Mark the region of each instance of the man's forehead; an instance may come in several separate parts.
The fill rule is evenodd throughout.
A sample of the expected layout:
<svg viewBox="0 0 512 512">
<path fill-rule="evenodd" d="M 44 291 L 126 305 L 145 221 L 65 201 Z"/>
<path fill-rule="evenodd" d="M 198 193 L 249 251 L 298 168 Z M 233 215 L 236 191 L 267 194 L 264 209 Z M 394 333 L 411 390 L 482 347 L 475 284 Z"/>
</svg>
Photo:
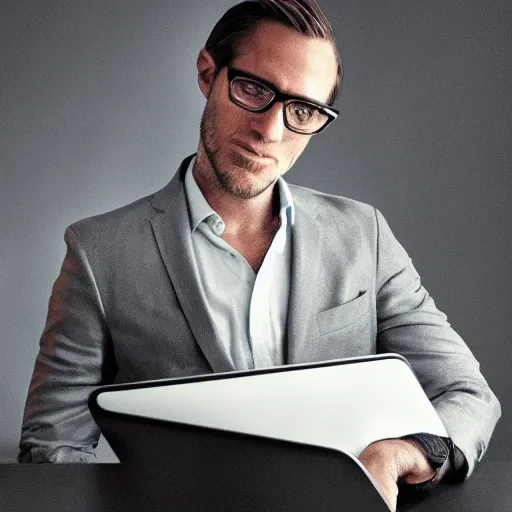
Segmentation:
<svg viewBox="0 0 512 512">
<path fill-rule="evenodd" d="M 311 97 L 323 101 L 327 99 L 335 82 L 337 71 L 337 63 L 332 42 L 326 39 L 314 38 L 300 33 L 293 29 L 276 22 L 261 22 L 252 33 L 239 44 L 232 65 L 243 69 L 268 80 L 284 92 Z"/>
</svg>

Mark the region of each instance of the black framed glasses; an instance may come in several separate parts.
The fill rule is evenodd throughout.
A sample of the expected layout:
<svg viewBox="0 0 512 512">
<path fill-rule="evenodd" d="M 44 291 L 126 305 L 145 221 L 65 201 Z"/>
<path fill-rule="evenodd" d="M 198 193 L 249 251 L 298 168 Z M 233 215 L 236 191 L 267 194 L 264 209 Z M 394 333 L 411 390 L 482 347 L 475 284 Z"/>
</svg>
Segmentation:
<svg viewBox="0 0 512 512">
<path fill-rule="evenodd" d="M 283 102 L 283 117 L 285 126 L 290 130 L 298 134 L 311 135 L 319 133 L 338 117 L 339 112 L 328 105 L 306 97 L 294 96 L 280 92 L 273 84 L 261 78 L 244 71 L 234 68 L 228 68 L 229 98 L 233 103 L 250 112 L 262 113 L 268 110 L 277 102 Z"/>
</svg>

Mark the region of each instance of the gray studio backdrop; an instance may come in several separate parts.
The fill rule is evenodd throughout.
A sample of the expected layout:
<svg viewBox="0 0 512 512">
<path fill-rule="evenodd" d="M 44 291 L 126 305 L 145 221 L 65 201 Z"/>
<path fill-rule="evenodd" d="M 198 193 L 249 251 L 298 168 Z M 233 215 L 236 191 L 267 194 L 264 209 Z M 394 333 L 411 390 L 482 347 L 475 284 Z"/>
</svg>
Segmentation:
<svg viewBox="0 0 512 512">
<path fill-rule="evenodd" d="M 504 414 L 487 455 L 495 459 L 512 457 L 511 415 L 512 383 L 510 222 L 511 218 L 512 109 L 511 4 L 508 0 L 320 0 L 332 20 L 343 54 L 346 73 L 344 91 L 338 103 L 340 119 L 312 142 L 287 179 L 291 182 L 368 202 L 380 209 L 411 256 L 428 290 L 481 362 L 483 372 L 502 402 Z M 234 2 L 226 0 L 199 1 L 185 0 L 50 0 L 1 0 L 0 15 L 0 462 L 15 461 L 22 412 L 52 285 L 64 257 L 63 229 L 75 220 L 118 207 L 160 188 L 169 180 L 183 157 L 196 150 L 200 117 L 204 103 L 196 84 L 195 59 L 216 19 Z"/>
</svg>

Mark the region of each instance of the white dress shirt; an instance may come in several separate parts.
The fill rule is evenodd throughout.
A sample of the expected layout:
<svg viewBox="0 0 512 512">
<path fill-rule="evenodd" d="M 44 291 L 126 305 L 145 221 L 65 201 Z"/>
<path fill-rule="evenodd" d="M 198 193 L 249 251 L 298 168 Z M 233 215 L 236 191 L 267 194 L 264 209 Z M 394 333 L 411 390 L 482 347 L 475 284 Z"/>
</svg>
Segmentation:
<svg viewBox="0 0 512 512">
<path fill-rule="evenodd" d="M 284 180 L 280 177 L 277 184 L 280 198 L 280 227 L 275 235 L 257 274 L 242 255 L 221 238 L 225 228 L 224 221 L 210 206 L 199 188 L 192 173 L 195 157 L 190 164 L 185 177 L 185 189 L 188 205 L 194 254 L 211 317 L 226 351 L 237 370 L 268 367 L 284 364 L 284 344 L 290 283 L 291 241 L 291 232 L 294 219 L 294 209 L 292 197 Z"/>
</svg>

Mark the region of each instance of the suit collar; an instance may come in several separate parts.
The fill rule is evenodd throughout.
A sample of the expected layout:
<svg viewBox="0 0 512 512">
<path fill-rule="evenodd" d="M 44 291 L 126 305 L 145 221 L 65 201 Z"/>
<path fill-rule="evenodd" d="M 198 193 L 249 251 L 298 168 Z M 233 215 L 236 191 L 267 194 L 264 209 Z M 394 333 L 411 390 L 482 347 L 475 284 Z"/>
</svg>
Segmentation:
<svg viewBox="0 0 512 512">
<path fill-rule="evenodd" d="M 296 211 L 296 217 L 292 232 L 292 253 L 290 273 L 290 294 L 287 319 L 286 352 L 285 364 L 292 364 L 302 362 L 301 355 L 304 351 L 305 344 L 313 342 L 307 338 L 311 320 L 315 317 L 310 313 L 314 310 L 313 299 L 318 292 L 318 276 L 321 263 L 321 254 L 323 242 L 323 227 L 317 218 L 317 205 L 311 201 L 311 196 L 302 196 L 298 187 L 291 188 Z"/>
<path fill-rule="evenodd" d="M 152 206 L 157 210 L 164 211 L 174 210 L 176 207 L 176 201 L 179 201 L 183 192 L 182 185 L 186 172 L 192 160 L 195 156 L 195 153 L 185 158 L 168 184 L 152 196 L 151 201 Z"/>
<path fill-rule="evenodd" d="M 219 340 L 217 331 L 210 319 L 210 315 L 207 308 L 204 294 L 193 251 L 188 210 L 183 183 L 185 173 L 194 155 L 186 158 L 167 186 L 162 189 L 152 197 L 151 204 L 159 212 L 150 220 L 162 259 L 164 263 L 181 306 L 194 336 L 199 346 L 214 372 L 224 372 L 236 370 Z"/>
</svg>

